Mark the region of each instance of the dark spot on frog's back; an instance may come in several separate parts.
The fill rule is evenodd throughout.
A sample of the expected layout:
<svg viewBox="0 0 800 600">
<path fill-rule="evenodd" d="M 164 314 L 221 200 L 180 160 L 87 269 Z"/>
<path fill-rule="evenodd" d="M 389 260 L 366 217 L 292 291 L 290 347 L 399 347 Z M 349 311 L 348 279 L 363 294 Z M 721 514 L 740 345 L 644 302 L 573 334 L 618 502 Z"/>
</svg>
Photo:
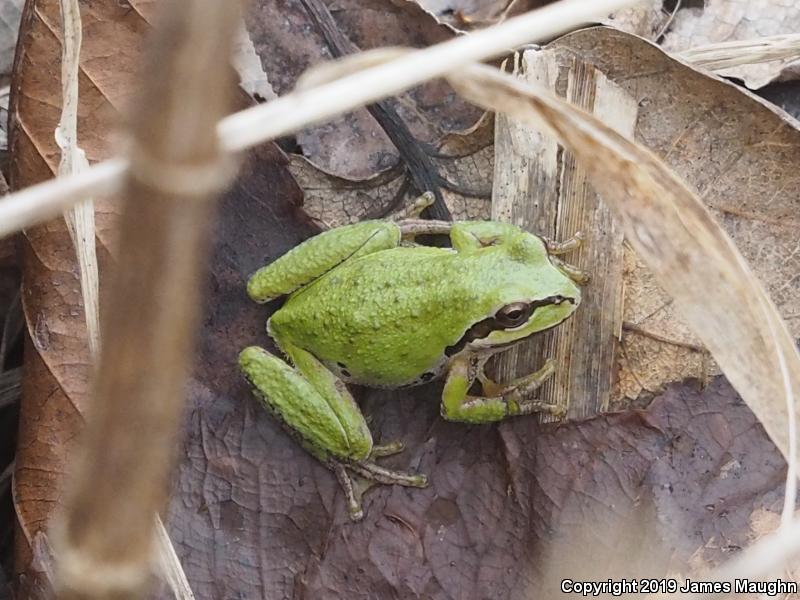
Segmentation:
<svg viewBox="0 0 800 600">
<path fill-rule="evenodd" d="M 345 377 L 350 377 L 351 375 L 349 371 L 347 369 L 345 364 L 341 362 L 337 362 L 337 366 L 339 367 L 341 375 Z"/>
<path fill-rule="evenodd" d="M 436 373 L 432 372 L 426 372 L 422 374 L 420 378 L 422 382 L 428 382 L 435 378 Z"/>
</svg>

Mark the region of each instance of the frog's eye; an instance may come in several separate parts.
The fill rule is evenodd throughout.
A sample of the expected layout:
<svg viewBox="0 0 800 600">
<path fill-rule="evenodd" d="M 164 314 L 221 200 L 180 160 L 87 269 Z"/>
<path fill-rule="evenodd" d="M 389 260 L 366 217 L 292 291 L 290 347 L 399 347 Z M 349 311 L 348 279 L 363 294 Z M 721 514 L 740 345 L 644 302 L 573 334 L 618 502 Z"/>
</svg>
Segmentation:
<svg viewBox="0 0 800 600">
<path fill-rule="evenodd" d="M 495 318 L 499 325 L 505 328 L 513 328 L 521 325 L 527 321 L 531 313 L 532 306 L 528 303 L 518 302 L 504 306 L 496 313 Z"/>
</svg>

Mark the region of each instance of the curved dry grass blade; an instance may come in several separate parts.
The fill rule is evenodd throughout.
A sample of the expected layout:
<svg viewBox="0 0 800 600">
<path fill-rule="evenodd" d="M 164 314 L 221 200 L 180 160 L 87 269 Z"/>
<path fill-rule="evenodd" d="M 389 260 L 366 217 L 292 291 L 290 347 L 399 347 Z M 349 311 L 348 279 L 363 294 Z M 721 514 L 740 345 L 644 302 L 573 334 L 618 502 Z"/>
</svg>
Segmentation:
<svg viewBox="0 0 800 600">
<path fill-rule="evenodd" d="M 786 34 L 759 38 L 718 43 L 694 47 L 679 54 L 681 58 L 694 64 L 715 71 L 743 65 L 780 60 L 793 60 L 800 59 L 800 34 Z"/>
<path fill-rule="evenodd" d="M 551 131 L 576 156 L 589 175 L 591 181 L 623 225 L 627 239 L 669 293 L 687 321 L 714 356 L 723 371 L 765 427 L 767 432 L 789 462 L 795 454 L 787 426 L 787 402 L 791 402 L 793 418 L 797 410 L 792 399 L 800 395 L 800 356 L 776 308 L 731 240 L 685 183 L 650 152 L 629 141 L 592 117 L 534 86 L 523 83 L 494 69 L 476 65 L 448 78 L 461 94 L 483 107 L 508 113 L 517 119 Z"/>
<path fill-rule="evenodd" d="M 62 88 L 62 110 L 60 122 L 55 132 L 55 139 L 61 151 L 61 157 L 58 175 L 68 175 L 80 173 L 89 167 L 84 151 L 77 144 L 78 83 L 79 61 L 82 38 L 82 23 L 77 0 L 60 0 L 63 36 L 61 80 Z M 100 339 L 99 310 L 99 280 L 95 238 L 94 204 L 91 198 L 87 198 L 64 213 L 78 261 L 89 349 L 92 357 L 96 358 L 99 351 Z"/>
</svg>

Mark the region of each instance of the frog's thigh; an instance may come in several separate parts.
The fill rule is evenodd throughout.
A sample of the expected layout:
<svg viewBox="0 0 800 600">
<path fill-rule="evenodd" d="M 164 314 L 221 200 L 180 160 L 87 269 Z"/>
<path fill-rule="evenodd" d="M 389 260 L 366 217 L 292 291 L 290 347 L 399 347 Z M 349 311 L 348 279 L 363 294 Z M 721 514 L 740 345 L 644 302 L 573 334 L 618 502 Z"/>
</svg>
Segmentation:
<svg viewBox="0 0 800 600">
<path fill-rule="evenodd" d="M 294 248 L 281 257 L 257 271 L 250 278 L 247 285 L 247 293 L 254 301 L 262 303 L 290 293 L 309 283 L 348 259 L 396 247 L 400 242 L 400 229 L 395 222 L 373 220 L 335 228 L 313 237 Z"/>
<path fill-rule="evenodd" d="M 240 367 L 269 409 L 276 414 L 286 425 L 299 434 L 308 445 L 310 450 L 322 460 L 329 458 L 329 454 L 341 459 L 362 460 L 369 455 L 372 445 L 372 439 L 363 416 L 352 397 L 343 385 L 310 354 L 298 348 L 284 345 L 284 349 L 297 366 L 294 370 L 287 363 L 259 347 L 249 347 L 242 351 L 239 358 Z"/>
</svg>

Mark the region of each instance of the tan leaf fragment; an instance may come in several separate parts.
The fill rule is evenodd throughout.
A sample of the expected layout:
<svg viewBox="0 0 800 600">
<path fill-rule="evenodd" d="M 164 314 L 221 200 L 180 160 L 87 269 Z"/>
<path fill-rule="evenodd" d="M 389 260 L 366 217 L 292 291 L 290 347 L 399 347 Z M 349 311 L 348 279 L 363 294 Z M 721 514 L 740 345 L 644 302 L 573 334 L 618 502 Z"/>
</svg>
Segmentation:
<svg viewBox="0 0 800 600">
<path fill-rule="evenodd" d="M 707 0 L 703 8 L 687 7 L 678 11 L 663 41 L 663 47 L 670 52 L 684 52 L 698 46 L 738 40 L 748 40 L 762 37 L 796 33 L 800 30 L 800 5 L 794 0 L 766 0 L 759 2 L 744 0 Z M 742 79 L 748 88 L 757 89 L 776 79 L 794 79 L 800 68 L 800 56 L 796 55 L 778 60 L 730 67 L 719 71 L 721 75 Z"/>
<path fill-rule="evenodd" d="M 661 30 L 666 24 L 669 18 L 663 9 L 663 0 L 645 0 L 631 7 L 616 11 L 603 20 L 603 24 L 609 25 L 626 32 L 641 36 L 647 39 L 655 40 Z"/>
</svg>

